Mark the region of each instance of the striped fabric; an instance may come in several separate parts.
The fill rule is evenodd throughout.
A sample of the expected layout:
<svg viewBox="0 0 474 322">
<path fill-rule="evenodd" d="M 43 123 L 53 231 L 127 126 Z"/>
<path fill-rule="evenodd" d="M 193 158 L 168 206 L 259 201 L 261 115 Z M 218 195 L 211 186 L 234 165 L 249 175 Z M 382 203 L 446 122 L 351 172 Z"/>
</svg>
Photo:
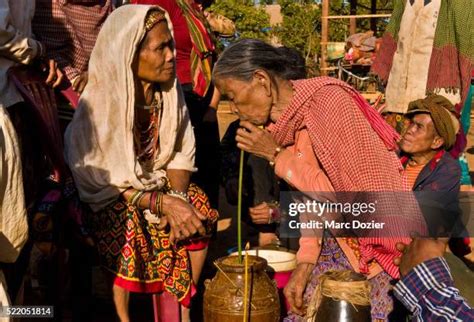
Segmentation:
<svg viewBox="0 0 474 322">
<path fill-rule="evenodd" d="M 211 84 L 213 56 L 215 48 L 213 41 L 211 32 L 206 19 L 200 10 L 195 7 L 184 0 L 176 0 L 182 10 L 186 19 L 191 38 L 193 45 L 191 52 L 190 62 L 193 81 L 193 91 L 201 97 L 205 96 Z"/>
<path fill-rule="evenodd" d="M 70 82 L 82 73 L 87 70 L 88 62 L 98 34 L 103 23 L 113 9 L 112 0 L 36 0 L 36 10 L 33 22 L 33 31 L 38 40 L 46 45 L 48 58 L 56 60 L 59 66 L 65 73 Z"/>
<path fill-rule="evenodd" d="M 454 283 L 445 259 L 441 257 L 437 257 L 424 262 L 418 265 L 414 268 L 400 281 L 394 286 L 394 294 L 412 313 L 415 321 L 474 321 L 474 309 L 459 295 L 459 291 L 454 287 Z"/>
<path fill-rule="evenodd" d="M 368 263 L 374 259 L 393 277 L 399 277 L 398 267 L 393 264 L 394 257 L 400 255 L 395 246 L 396 242 L 403 240 L 409 243 L 409 231 L 417 231 L 422 235 L 426 232 L 421 214 L 413 195 L 407 192 L 411 190 L 407 184 L 402 165 L 393 151 L 398 136 L 392 128 L 384 122 L 380 115 L 365 102 L 355 90 L 345 83 L 333 78 L 321 77 L 293 82 L 294 95 L 289 105 L 277 122 L 272 133 L 278 144 L 284 146 L 293 144 L 296 131 L 304 124 L 308 129 L 313 150 L 336 192 L 384 192 L 373 195 L 377 198 L 377 216 L 386 223 L 384 231 L 371 232 L 371 237 L 359 238 L 361 254 L 360 265 L 361 271 L 368 272 Z M 365 193 L 362 198 L 371 199 L 371 196 Z M 355 194 L 346 194 L 353 198 Z M 353 202 L 352 199 L 341 202 Z"/>
<path fill-rule="evenodd" d="M 462 101 L 458 108 L 462 107 L 467 96 L 469 88 L 471 75 L 474 65 L 474 50 L 472 32 L 474 25 L 473 13 L 474 9 L 474 0 L 442 0 L 438 14 L 437 25 L 434 39 L 433 50 L 430 61 L 428 79 L 426 86 L 427 93 L 435 93 L 442 88 L 452 91 L 461 91 Z M 397 49 L 398 36 L 406 5 L 411 5 L 405 0 L 393 0 L 394 8 L 390 21 L 382 38 L 382 43 L 380 49 L 372 66 L 372 71 L 385 81 L 389 78 L 394 55 Z"/>
</svg>

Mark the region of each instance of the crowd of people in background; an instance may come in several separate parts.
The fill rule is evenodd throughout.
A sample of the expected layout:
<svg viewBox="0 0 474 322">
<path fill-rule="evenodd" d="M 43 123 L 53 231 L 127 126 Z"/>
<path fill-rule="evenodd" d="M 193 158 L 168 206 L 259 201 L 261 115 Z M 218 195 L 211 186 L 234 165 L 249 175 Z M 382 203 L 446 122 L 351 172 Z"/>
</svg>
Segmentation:
<svg viewBox="0 0 474 322">
<path fill-rule="evenodd" d="M 216 41 L 217 29 L 208 22 L 210 1 L 186 0 L 0 0 L 0 259 L 0 306 L 24 304 L 20 287 L 32 253 L 59 254 L 59 227 L 73 231 L 69 239 L 78 239 L 81 249 L 98 255 L 120 322 L 130 321 L 129 305 L 131 293 L 170 293 L 180 303 L 181 321 L 191 321 L 190 308 L 218 219 L 219 190 L 222 185 L 228 202 L 235 205 L 238 197 L 238 166 L 240 151 L 246 151 L 243 202 L 246 222 L 259 231 L 259 246 L 283 246 L 296 252 L 297 265 L 284 291 L 289 307 L 285 321 L 304 321 L 323 273 L 333 270 L 350 270 L 364 275 L 369 283 L 372 321 L 402 320 L 408 317 L 425 321 L 474 320 L 474 310 L 454 286 L 449 268 L 443 256 L 447 246 L 461 259 L 471 252 L 468 230 L 460 223 L 458 199 L 463 176 L 462 152 L 466 144 L 465 108 L 470 112 L 474 63 L 474 44 L 437 30 L 436 23 L 446 25 L 458 33 L 470 24 L 462 19 L 452 22 L 449 18 L 474 5 L 466 1 L 448 6 L 447 1 L 395 1 L 394 14 L 382 41 L 371 47 L 370 61 L 374 60 L 373 72 L 388 83 L 384 118 L 350 85 L 331 77 L 306 78 L 305 60 L 296 50 L 254 39 L 241 39 L 219 53 Z M 392 224 L 380 235 L 350 236 L 329 230 L 319 233 L 302 231 L 299 239 L 280 239 L 280 223 L 285 215 L 279 204 L 281 191 L 315 192 L 317 202 L 354 201 L 348 195 L 359 192 L 386 193 L 379 200 L 377 216 L 390 219 Z M 66 169 L 58 176 L 55 161 L 46 151 L 39 135 L 43 120 L 33 106 L 31 100 L 54 92 L 54 108 L 71 116 L 57 120 L 57 114 L 48 121 L 56 122 L 65 146 L 58 153 Z M 216 111 L 222 98 L 240 119 L 231 124 L 220 143 Z M 411 57 L 414 45 L 428 40 L 430 50 Z M 443 201 L 436 211 L 422 207 L 428 197 Z M 416 20 L 419 12 L 432 14 L 426 23 Z M 406 123 L 400 134 L 395 130 L 401 121 Z M 452 45 L 453 51 L 446 52 L 445 44 Z M 85 255 L 71 252 L 72 259 Z M 26 72 L 30 80 L 19 77 Z M 354 47 L 360 41 L 352 37 Z"/>
</svg>

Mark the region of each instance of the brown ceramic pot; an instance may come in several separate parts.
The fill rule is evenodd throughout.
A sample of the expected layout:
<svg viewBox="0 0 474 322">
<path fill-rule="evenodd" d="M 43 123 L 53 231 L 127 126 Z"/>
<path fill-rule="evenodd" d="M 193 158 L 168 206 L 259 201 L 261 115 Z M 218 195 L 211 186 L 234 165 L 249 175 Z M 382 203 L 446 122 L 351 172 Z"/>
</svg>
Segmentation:
<svg viewBox="0 0 474 322">
<path fill-rule="evenodd" d="M 242 322 L 244 311 L 244 289 L 245 267 L 243 263 L 239 265 L 237 256 L 229 256 L 218 259 L 216 263 L 220 269 L 212 280 L 205 280 L 204 305 L 204 322 Z M 279 322 L 280 306 L 278 294 L 276 286 L 266 273 L 267 262 L 265 259 L 255 256 L 249 256 L 249 282 L 250 304 L 248 304 L 249 316 L 249 321 L 254 322 Z"/>
</svg>

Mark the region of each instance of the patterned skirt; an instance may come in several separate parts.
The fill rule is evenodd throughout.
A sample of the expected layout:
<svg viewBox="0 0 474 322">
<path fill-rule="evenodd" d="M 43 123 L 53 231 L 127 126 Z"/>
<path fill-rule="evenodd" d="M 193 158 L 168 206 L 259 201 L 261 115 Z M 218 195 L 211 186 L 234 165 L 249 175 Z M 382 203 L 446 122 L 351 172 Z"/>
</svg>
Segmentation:
<svg viewBox="0 0 474 322">
<path fill-rule="evenodd" d="M 204 239 L 188 241 L 186 245 L 181 243 L 173 246 L 169 241 L 169 230 L 157 230 L 158 224 L 149 224 L 141 210 L 124 202 L 119 200 L 98 213 L 92 215 L 90 222 L 97 245 L 103 268 L 115 275 L 114 284 L 133 292 L 148 293 L 157 293 L 166 291 L 174 295 L 183 305 L 188 306 L 191 296 L 192 281 L 191 276 L 191 266 L 187 250 L 194 250 L 206 248 L 208 240 Z M 217 211 L 211 208 L 207 196 L 198 186 L 191 184 L 187 192 L 191 202 L 202 214 L 206 215 L 208 219 L 205 226 L 209 235 L 218 217 Z"/>
<path fill-rule="evenodd" d="M 317 263 L 314 267 L 311 278 L 307 285 L 304 296 L 304 303 L 307 305 L 311 300 L 313 293 L 317 288 L 319 276 L 325 272 L 331 270 L 354 270 L 346 256 L 343 252 L 335 238 L 325 236 L 320 256 Z M 381 272 L 369 280 L 371 288 L 371 292 L 370 296 L 372 321 L 387 320 L 389 315 L 393 308 L 393 300 L 389 292 L 392 288 L 390 283 L 392 279 L 386 272 Z M 304 321 L 303 317 L 289 311 L 289 316 L 284 319 L 285 322 L 296 322 Z"/>
</svg>

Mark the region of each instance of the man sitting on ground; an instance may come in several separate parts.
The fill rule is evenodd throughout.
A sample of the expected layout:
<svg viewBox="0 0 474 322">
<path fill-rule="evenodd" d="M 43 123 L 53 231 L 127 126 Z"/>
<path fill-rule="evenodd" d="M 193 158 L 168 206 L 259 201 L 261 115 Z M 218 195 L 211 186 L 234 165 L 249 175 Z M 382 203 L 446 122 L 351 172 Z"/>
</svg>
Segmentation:
<svg viewBox="0 0 474 322">
<path fill-rule="evenodd" d="M 451 226 L 457 218 L 447 218 L 449 210 L 455 202 L 456 211 L 460 186 L 461 170 L 458 162 L 447 152 L 454 144 L 459 127 L 459 122 L 454 113 L 454 107 L 446 97 L 438 95 L 429 95 L 424 99 L 420 99 L 410 103 L 407 114 L 411 118 L 411 122 L 400 143 L 400 147 L 403 153 L 401 161 L 405 168 L 409 185 L 417 192 L 417 197 L 421 203 L 420 199 L 431 198 L 443 192 L 443 198 L 436 197 L 436 202 L 442 202 L 441 218 L 436 218 L 431 212 L 428 224 L 443 223 L 449 222 Z M 462 238 L 451 238 L 450 247 L 454 254 L 461 258 L 470 253 L 469 242 L 465 243 Z"/>
</svg>

